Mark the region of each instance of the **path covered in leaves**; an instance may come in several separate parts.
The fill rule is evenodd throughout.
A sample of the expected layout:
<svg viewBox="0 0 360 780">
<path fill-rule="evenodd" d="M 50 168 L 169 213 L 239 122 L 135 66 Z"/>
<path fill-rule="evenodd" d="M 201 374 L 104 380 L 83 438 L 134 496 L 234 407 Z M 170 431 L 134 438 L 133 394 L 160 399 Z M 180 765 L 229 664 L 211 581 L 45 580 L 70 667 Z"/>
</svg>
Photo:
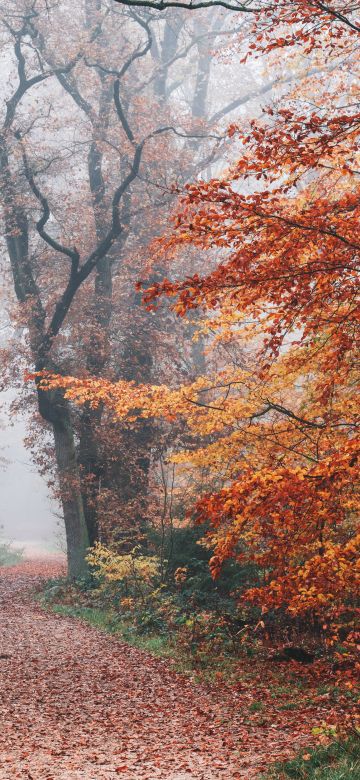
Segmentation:
<svg viewBox="0 0 360 780">
<path fill-rule="evenodd" d="M 279 721 L 250 725 L 243 714 L 252 694 L 247 690 L 224 692 L 220 686 L 217 691 L 196 685 L 192 680 L 175 673 L 168 662 L 131 647 L 79 621 L 45 612 L 35 603 L 31 592 L 40 577 L 57 576 L 60 564 L 30 561 L 0 572 L 1 623 L 0 644 L 0 779 L 25 778 L 29 780 L 97 780 L 122 778 L 126 780 L 171 780 L 252 778 L 272 760 L 285 755 L 308 739 L 296 713 L 280 726 Z"/>
</svg>

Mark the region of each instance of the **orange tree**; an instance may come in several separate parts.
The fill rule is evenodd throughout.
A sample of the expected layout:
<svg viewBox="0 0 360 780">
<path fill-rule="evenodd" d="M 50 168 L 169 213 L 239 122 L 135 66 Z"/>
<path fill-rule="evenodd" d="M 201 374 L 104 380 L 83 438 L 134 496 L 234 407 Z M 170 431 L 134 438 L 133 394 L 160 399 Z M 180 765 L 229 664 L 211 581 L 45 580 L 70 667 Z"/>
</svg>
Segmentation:
<svg viewBox="0 0 360 780">
<path fill-rule="evenodd" d="M 173 258 L 193 246 L 212 270 L 180 280 L 165 279 L 146 288 L 143 299 L 150 310 L 164 294 L 173 299 L 176 312 L 182 317 L 192 310 L 203 312 L 202 331 L 220 355 L 217 371 L 181 388 L 46 377 L 46 384 L 62 384 L 69 397 L 81 402 L 109 404 L 119 417 L 184 417 L 189 430 L 189 448 L 173 456 L 187 468 L 207 467 L 211 489 L 196 501 L 192 511 L 198 521 L 210 524 L 207 541 L 214 551 L 210 566 L 215 577 L 226 559 L 256 563 L 262 574 L 258 587 L 244 590 L 243 600 L 260 606 L 264 613 L 270 609 L 285 609 L 292 615 L 310 615 L 329 629 L 343 621 L 351 634 L 354 625 L 359 578 L 358 553 L 360 539 L 358 524 L 359 405 L 358 401 L 359 331 L 358 279 L 359 265 L 359 164 L 357 148 L 360 117 L 354 78 L 356 48 L 352 28 L 347 39 L 345 32 L 334 56 L 344 58 L 331 77 L 303 85 L 312 97 L 307 103 L 291 95 L 281 107 L 268 109 L 244 131 L 233 124 L 228 133 L 240 142 L 241 157 L 222 178 L 196 182 L 186 188 L 170 234 L 162 239 L 160 249 Z M 335 40 L 324 31 L 324 47 Z"/>
<path fill-rule="evenodd" d="M 263 586 L 246 592 L 245 597 L 267 608 L 285 606 L 294 614 L 309 611 L 335 615 L 351 606 L 356 589 L 356 563 L 359 540 L 356 521 L 358 495 L 359 411 L 357 393 L 358 349 L 359 193 L 355 146 L 359 117 L 351 105 L 346 109 L 329 106 L 301 116 L 288 106 L 275 117 L 268 111 L 267 122 L 253 122 L 250 133 L 242 139 L 246 151 L 226 179 L 195 184 L 189 188 L 170 245 L 194 244 L 211 252 L 215 247 L 224 250 L 223 260 L 213 273 L 176 282 L 165 281 L 145 292 L 148 303 L 162 292 L 176 296 L 176 309 L 181 315 L 194 307 L 217 312 L 213 323 L 227 341 L 241 338 L 251 348 L 242 368 L 229 368 L 213 381 L 224 394 L 215 400 L 193 399 L 203 405 L 202 424 L 218 430 L 215 447 L 232 459 L 230 480 L 220 491 L 202 497 L 196 507 L 197 518 L 211 521 L 210 539 L 216 550 L 211 565 L 215 575 L 226 557 L 257 561 L 264 573 Z M 243 180 L 253 176 L 259 187 L 252 181 L 251 194 L 243 195 Z"/>
</svg>

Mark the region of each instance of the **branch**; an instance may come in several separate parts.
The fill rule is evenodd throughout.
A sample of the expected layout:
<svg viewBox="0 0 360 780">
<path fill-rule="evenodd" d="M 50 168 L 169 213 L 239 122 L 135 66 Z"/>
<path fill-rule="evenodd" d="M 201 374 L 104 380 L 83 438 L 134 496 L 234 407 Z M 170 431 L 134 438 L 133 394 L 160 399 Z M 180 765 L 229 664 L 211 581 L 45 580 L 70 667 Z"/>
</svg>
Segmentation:
<svg viewBox="0 0 360 780">
<path fill-rule="evenodd" d="M 52 69 L 52 74 L 56 75 L 61 85 L 68 93 L 81 110 L 87 115 L 93 124 L 96 118 L 91 105 L 81 94 L 78 89 L 76 84 L 70 78 L 66 78 L 64 74 L 69 73 L 78 62 L 84 58 L 82 49 L 76 54 L 71 62 L 66 66 L 57 68 L 51 60 L 51 56 L 47 55 L 45 39 L 41 32 L 31 24 L 33 35 L 37 39 L 40 51 L 45 61 L 49 64 Z M 102 31 L 102 27 L 104 20 L 110 12 L 110 7 L 105 11 L 104 15 L 95 26 L 90 35 L 89 39 L 89 43 L 93 43 L 100 35 Z"/>
<path fill-rule="evenodd" d="M 253 213 L 263 219 L 274 219 L 287 224 L 290 228 L 319 233 L 336 239 L 348 246 L 359 251 L 360 245 L 350 241 L 344 236 L 338 233 L 333 229 L 322 228 L 321 226 L 306 225 L 277 214 L 270 214 L 254 210 Z"/>
<path fill-rule="evenodd" d="M 64 320 L 68 312 L 73 299 L 81 284 L 85 281 L 101 259 L 107 254 L 118 237 L 125 232 L 125 226 L 120 222 L 119 209 L 120 202 L 139 173 L 143 150 L 146 143 L 151 139 L 163 133 L 171 131 L 184 137 L 200 137 L 183 134 L 170 126 L 157 129 L 151 133 L 135 146 L 133 159 L 129 173 L 115 191 L 112 202 L 112 220 L 111 225 L 106 236 L 89 256 L 80 268 L 72 268 L 67 286 L 60 300 L 57 304 L 44 341 L 44 349 L 48 350 L 54 337 L 58 334 Z"/>
<path fill-rule="evenodd" d="M 195 401 L 195 400 L 185 396 L 185 400 L 189 403 L 193 404 L 193 405 L 208 409 L 224 412 L 225 411 L 224 407 L 220 407 L 204 403 L 205 402 Z"/>
<path fill-rule="evenodd" d="M 56 73 L 57 78 L 59 82 L 64 89 L 70 96 L 74 101 L 79 108 L 83 111 L 93 124 L 96 118 L 95 113 L 91 105 L 81 94 L 78 89 L 77 85 L 68 77 L 61 73 Z"/>
<path fill-rule="evenodd" d="M 113 90 L 114 98 L 114 102 L 117 114 L 122 126 L 125 133 L 130 142 L 134 145 L 134 136 L 122 107 L 120 96 L 120 80 L 121 79 L 117 78 L 114 83 L 114 92 Z"/>
<path fill-rule="evenodd" d="M 297 415 L 293 412 L 284 407 L 269 400 L 266 400 L 266 407 L 262 410 L 258 412 L 251 415 L 250 420 L 263 416 L 272 410 L 278 411 L 280 413 L 295 420 L 301 424 L 311 428 L 322 429 L 326 427 L 326 423 L 317 423 L 313 421 L 303 418 Z"/>
<path fill-rule="evenodd" d="M 186 1 L 184 0 L 114 0 L 118 3 L 132 7 L 140 7 L 151 8 L 159 11 L 163 11 L 169 8 L 182 8 L 190 11 L 205 8 L 219 7 L 236 12 L 258 14 L 271 10 L 271 6 L 265 3 L 260 7 L 252 6 L 251 0 L 246 3 L 236 2 L 236 0 L 198 0 L 198 2 L 191 0 Z M 342 24 L 357 32 L 360 32 L 360 27 L 339 11 L 318 0 L 315 4 L 318 9 Z M 280 17 L 276 22 L 286 21 L 286 15 L 284 12 L 284 20 Z"/>
<path fill-rule="evenodd" d="M 360 32 L 360 27 L 352 22 L 340 12 L 330 7 L 321 1 L 317 3 L 321 10 L 330 15 L 335 19 L 341 22 L 355 31 Z"/>
<path fill-rule="evenodd" d="M 186 133 L 172 126 L 165 126 L 152 132 L 141 142 L 144 143 L 150 139 L 166 132 L 171 132 L 182 138 L 196 138 L 222 140 L 226 139 L 226 135 L 219 135 L 204 133 L 206 134 L 192 133 Z M 130 127 L 122 107 L 120 97 L 120 83 L 118 78 L 114 83 L 114 101 L 117 113 L 125 133 L 130 142 L 134 145 L 134 135 Z"/>
<path fill-rule="evenodd" d="M 71 249 L 63 245 L 47 233 L 44 228 L 50 216 L 50 210 L 48 202 L 46 198 L 41 192 L 35 181 L 34 176 L 30 168 L 24 147 L 22 145 L 22 155 L 24 166 L 24 170 L 25 176 L 33 193 L 41 205 L 43 213 L 41 217 L 36 224 L 36 229 L 43 240 L 52 248 L 56 251 L 67 256 L 71 259 L 76 268 L 79 261 L 79 253 L 75 248 Z M 21 137 L 18 130 L 15 135 L 21 142 Z"/>
<path fill-rule="evenodd" d="M 158 74 L 169 70 L 174 63 L 181 59 L 184 59 L 191 50 L 193 48 L 203 41 L 221 36 L 234 35 L 242 29 L 242 23 L 239 26 L 224 30 L 210 31 L 203 33 L 192 38 L 190 42 L 185 47 L 175 54 L 167 61 L 162 63 L 156 68 L 156 72 L 151 75 L 148 79 L 143 81 L 140 86 L 136 88 L 136 92 L 140 92 L 157 78 Z M 182 84 L 182 79 L 175 84 L 178 86 Z"/>
<path fill-rule="evenodd" d="M 140 7 L 151 8 L 160 11 L 166 10 L 168 8 L 183 8 L 189 10 L 195 10 L 203 8 L 220 7 L 226 8 L 228 10 L 247 13 L 260 13 L 263 9 L 255 7 L 253 8 L 242 3 L 233 2 L 225 0 L 201 0 L 198 2 L 193 2 L 193 0 L 189 0 L 189 2 L 184 2 L 181 0 L 114 0 L 118 3 L 132 7 Z"/>
<path fill-rule="evenodd" d="M 133 14 L 133 18 L 147 31 L 148 39 L 142 49 L 138 47 L 119 70 L 111 69 L 101 65 L 98 63 L 92 63 L 85 59 L 85 64 L 89 67 L 95 68 L 106 74 L 116 76 L 119 80 L 123 77 L 133 62 L 146 55 L 151 48 L 153 43 L 152 33 L 148 22 Z"/>
<path fill-rule="evenodd" d="M 227 136 L 226 134 L 222 135 L 211 134 L 205 133 L 206 134 L 190 133 L 185 133 L 179 130 L 172 126 L 166 126 L 155 131 L 148 136 L 146 140 L 150 138 L 165 132 L 172 132 L 176 135 L 182 138 L 198 138 L 207 139 L 224 140 Z"/>
<path fill-rule="evenodd" d="M 301 73 L 292 73 L 286 77 L 281 77 L 271 80 L 261 87 L 242 96 L 233 100 L 233 101 L 223 108 L 214 113 L 209 120 L 209 124 L 213 124 L 235 109 L 251 100 L 264 94 L 271 90 L 274 87 L 288 84 L 294 81 L 301 81 L 314 75 L 326 73 L 330 73 L 338 67 L 338 63 L 336 63 L 327 68 L 317 68 L 317 67 L 302 71 Z"/>
<path fill-rule="evenodd" d="M 76 55 L 68 64 L 36 75 L 28 79 L 26 75 L 25 67 L 26 63 L 24 56 L 21 49 L 21 41 L 23 36 L 28 32 L 25 24 L 18 33 L 7 25 L 11 32 L 15 38 L 14 51 L 17 61 L 17 65 L 19 81 L 18 87 L 13 95 L 6 103 L 6 114 L 3 127 L 4 130 L 9 129 L 14 119 L 16 108 L 24 94 L 33 86 L 52 76 L 67 73 L 75 66 L 81 55 Z"/>
<path fill-rule="evenodd" d="M 44 350 L 48 351 L 51 345 L 53 338 L 58 334 L 68 312 L 77 291 L 81 285 L 88 277 L 98 263 L 108 252 L 117 238 L 125 231 L 125 227 L 121 224 L 119 214 L 119 205 L 122 198 L 137 175 L 139 170 L 145 139 L 139 144 L 136 147 L 130 172 L 114 193 L 112 204 L 112 222 L 107 234 L 97 247 L 89 256 L 82 266 L 74 273 L 72 268 L 67 286 L 56 307 L 44 341 Z"/>
</svg>

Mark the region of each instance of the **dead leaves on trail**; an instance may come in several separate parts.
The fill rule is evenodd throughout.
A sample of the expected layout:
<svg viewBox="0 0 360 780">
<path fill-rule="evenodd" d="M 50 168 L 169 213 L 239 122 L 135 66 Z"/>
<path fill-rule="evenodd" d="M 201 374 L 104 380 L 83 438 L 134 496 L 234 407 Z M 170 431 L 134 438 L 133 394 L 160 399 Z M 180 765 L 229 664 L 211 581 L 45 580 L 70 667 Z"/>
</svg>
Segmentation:
<svg viewBox="0 0 360 780">
<path fill-rule="evenodd" d="M 3 656 L 0 661 L 0 780 L 16 778 L 40 780 L 109 780 L 120 777 L 124 780 L 207 780 L 252 778 L 272 760 L 288 755 L 311 740 L 311 727 L 319 723 L 319 712 L 278 712 L 270 703 L 270 690 L 252 691 L 242 686 L 216 690 L 197 685 L 190 679 L 175 673 L 168 662 L 126 645 L 82 622 L 42 611 L 33 600 L 30 590 L 41 578 L 60 575 L 62 564 L 31 561 L 0 573 L 1 621 L 0 652 Z M 266 714 L 262 719 L 249 713 L 249 701 L 263 697 Z M 324 702 L 322 716 L 329 715 L 329 702 Z"/>
</svg>

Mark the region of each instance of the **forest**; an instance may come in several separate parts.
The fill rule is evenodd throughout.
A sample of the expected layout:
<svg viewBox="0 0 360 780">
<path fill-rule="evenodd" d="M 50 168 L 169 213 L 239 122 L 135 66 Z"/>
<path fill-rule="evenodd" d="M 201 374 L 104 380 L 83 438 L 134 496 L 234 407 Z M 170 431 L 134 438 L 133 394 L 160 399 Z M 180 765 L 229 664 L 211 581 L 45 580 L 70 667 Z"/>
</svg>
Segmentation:
<svg viewBox="0 0 360 780">
<path fill-rule="evenodd" d="M 16 777 L 36 780 L 167 779 L 359 780 L 360 776 L 360 723 L 358 713 L 359 633 L 359 301 L 360 199 L 359 6 L 350 0 L 81 0 L 4 0 L 0 6 L 2 96 L 0 150 L 2 303 L 9 325 L 1 346 L 1 389 L 12 393 L 11 416 L 27 414 L 27 451 L 62 514 L 63 548 L 55 557 L 30 559 L 4 545 L 0 558 L 0 586 L 3 602 L 0 672 L 5 724 L 0 753 L 0 780 Z M 32 672 L 27 647 L 38 661 Z"/>
</svg>

